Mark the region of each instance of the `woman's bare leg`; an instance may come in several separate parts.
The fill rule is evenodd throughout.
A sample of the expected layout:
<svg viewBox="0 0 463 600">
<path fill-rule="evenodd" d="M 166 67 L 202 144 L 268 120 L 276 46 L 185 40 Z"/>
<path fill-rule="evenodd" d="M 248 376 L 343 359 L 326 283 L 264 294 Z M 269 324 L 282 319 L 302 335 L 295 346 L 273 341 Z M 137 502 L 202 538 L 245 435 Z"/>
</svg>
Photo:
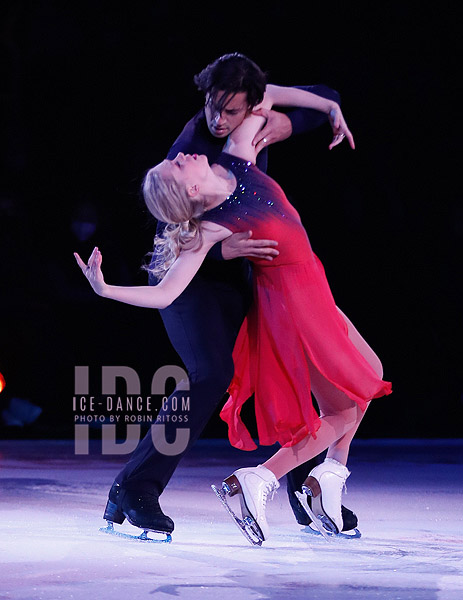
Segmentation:
<svg viewBox="0 0 463 600">
<path fill-rule="evenodd" d="M 321 533 L 327 528 L 334 533 L 339 533 L 343 528 L 344 523 L 341 503 L 342 491 L 346 480 L 350 473 L 345 466 L 351 441 L 354 436 L 363 417 L 364 411 L 352 400 L 324 377 L 313 364 L 309 364 L 311 388 L 317 400 L 320 411 L 320 426 L 315 436 L 310 434 L 292 447 L 282 448 L 263 464 L 255 468 L 240 469 L 226 480 L 227 485 L 243 494 L 246 506 L 250 506 L 250 511 L 261 530 L 263 540 L 268 536 L 268 526 L 265 515 L 266 496 L 278 487 L 278 479 L 298 466 L 306 462 L 328 448 L 327 460 L 312 470 L 306 480 L 307 492 L 312 498 L 312 510 L 306 498 L 304 508 L 316 521 Z M 378 358 L 345 315 L 339 310 L 346 323 L 349 337 L 354 345 L 376 372 L 382 378 L 382 367 Z M 304 503 L 302 495 L 299 502 Z"/>
<path fill-rule="evenodd" d="M 383 374 L 383 368 L 379 358 L 361 335 L 347 316 L 337 307 L 338 311 L 343 318 L 348 328 L 348 336 L 351 342 L 373 369 L 382 380 Z"/>
<path fill-rule="evenodd" d="M 308 436 L 297 444 L 289 448 L 281 448 L 263 465 L 273 472 L 278 479 L 297 466 L 319 454 L 328 448 L 327 458 L 333 459 L 346 466 L 350 444 L 362 420 L 364 413 L 351 399 L 323 377 L 313 366 L 311 372 L 311 387 L 320 409 L 321 425 L 316 435 L 316 439 L 312 436 Z M 347 325 L 349 338 L 357 349 L 381 378 L 383 371 L 380 360 L 345 314 L 338 308 Z"/>
<path fill-rule="evenodd" d="M 340 313 L 347 325 L 349 338 L 353 344 L 371 366 L 381 379 L 383 376 L 383 368 L 380 360 L 355 327 L 345 314 L 338 308 L 338 312 Z M 357 431 L 360 423 L 365 413 L 358 408 L 359 414 L 356 421 L 356 425 L 343 436 L 331 444 L 328 449 L 327 458 L 332 458 L 345 465 L 346 465 L 351 442 Z"/>
<path fill-rule="evenodd" d="M 316 434 L 316 438 L 311 435 L 307 436 L 296 445 L 286 448 L 281 448 L 267 461 L 263 465 L 274 473 L 278 479 L 297 466 L 319 454 L 325 450 L 337 440 L 341 438 L 353 429 L 359 421 L 361 411 L 359 411 L 355 402 L 329 382 L 313 367 L 311 374 L 311 384 L 321 412 L 321 424 Z"/>
</svg>

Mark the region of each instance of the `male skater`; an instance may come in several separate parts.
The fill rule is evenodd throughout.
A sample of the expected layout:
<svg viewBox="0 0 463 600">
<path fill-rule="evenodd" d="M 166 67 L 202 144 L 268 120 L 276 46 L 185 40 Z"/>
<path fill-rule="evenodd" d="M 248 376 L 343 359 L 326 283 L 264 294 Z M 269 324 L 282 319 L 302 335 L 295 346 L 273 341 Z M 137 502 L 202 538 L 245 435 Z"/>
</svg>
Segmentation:
<svg viewBox="0 0 463 600">
<path fill-rule="evenodd" d="M 167 308 L 160 311 L 170 340 L 187 369 L 190 388 L 188 392 L 176 389 L 170 397 L 162 414 L 166 440 L 172 444 L 176 438 L 179 412 L 172 411 L 171 397 L 190 396 L 190 410 L 184 413 L 184 423 L 179 426 L 189 428 L 189 440 L 185 449 L 178 454 L 168 455 L 157 450 L 149 432 L 138 446 L 111 488 L 104 516 L 106 520 L 121 524 L 126 517 L 131 524 L 143 529 L 169 533 L 174 530 L 174 523 L 160 508 L 159 499 L 181 458 L 198 438 L 223 396 L 233 376 L 232 352 L 237 334 L 252 299 L 249 262 L 241 257 L 256 256 L 270 260 L 278 254 L 275 240 L 254 240 L 250 233 L 236 234 L 212 248 L 199 271 L 184 292 Z M 211 165 L 221 152 L 227 137 L 262 99 L 267 79 L 258 66 L 243 55 L 235 53 L 219 57 L 193 79 L 205 96 L 205 106 L 188 122 L 168 153 L 167 159 L 174 159 L 178 152 L 206 154 Z M 283 140 L 295 133 L 307 132 L 328 121 L 327 115 L 311 109 L 295 109 L 285 114 L 274 111 L 261 112 L 267 119 L 266 126 L 255 136 L 254 143 L 260 151 L 257 161 L 258 168 L 266 172 L 268 144 Z M 287 477 L 289 499 L 297 520 L 301 525 L 308 525 L 311 521 L 294 494 L 301 486 L 307 475 L 317 462 L 309 461 L 292 472 Z M 339 102 L 338 93 L 325 86 L 310 86 L 302 89 Z M 356 515 L 343 507 L 344 531 L 357 526 Z M 158 223 L 157 233 L 162 234 L 166 224 Z M 155 286 L 157 282 L 150 277 L 150 284 Z M 177 414 L 175 423 L 170 417 Z"/>
</svg>

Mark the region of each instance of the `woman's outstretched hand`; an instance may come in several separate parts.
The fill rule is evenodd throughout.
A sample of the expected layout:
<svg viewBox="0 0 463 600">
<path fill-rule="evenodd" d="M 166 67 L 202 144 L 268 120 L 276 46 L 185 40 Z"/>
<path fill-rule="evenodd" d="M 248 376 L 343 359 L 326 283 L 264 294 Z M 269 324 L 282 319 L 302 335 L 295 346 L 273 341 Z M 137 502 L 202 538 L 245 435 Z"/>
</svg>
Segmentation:
<svg viewBox="0 0 463 600">
<path fill-rule="evenodd" d="M 75 258 L 84 275 L 85 275 L 93 289 L 98 295 L 102 296 L 106 286 L 101 269 L 102 257 L 101 252 L 95 247 L 86 265 L 77 252 L 73 254 Z"/>
<path fill-rule="evenodd" d="M 333 140 L 329 146 L 329 150 L 340 144 L 346 137 L 352 149 L 355 149 L 355 145 L 354 141 L 353 136 L 348 127 L 343 116 L 339 105 L 337 105 L 328 113 L 328 118 L 333 131 Z"/>
</svg>

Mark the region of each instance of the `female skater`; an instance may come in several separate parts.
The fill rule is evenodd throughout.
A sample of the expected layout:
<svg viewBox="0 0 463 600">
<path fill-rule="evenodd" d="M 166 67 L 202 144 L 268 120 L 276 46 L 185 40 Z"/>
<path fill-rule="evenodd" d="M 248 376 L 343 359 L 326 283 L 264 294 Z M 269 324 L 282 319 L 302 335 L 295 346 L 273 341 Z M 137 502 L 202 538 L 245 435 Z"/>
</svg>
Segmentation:
<svg viewBox="0 0 463 600">
<path fill-rule="evenodd" d="M 76 260 L 97 294 L 136 306 L 162 308 L 168 306 L 188 285 L 211 247 L 235 232 L 252 230 L 255 236 L 279 240 L 279 254 L 272 262 L 253 258 L 254 303 L 240 330 L 234 351 L 235 373 L 229 389 L 230 397 L 221 414 L 229 427 L 229 439 L 235 447 L 251 451 L 256 447 L 240 417 L 241 406 L 254 393 L 259 442 L 268 446 L 278 441 L 283 447 L 262 465 L 237 471 L 224 481 L 224 488 L 230 495 L 241 493 L 243 515 L 252 517 L 257 538 L 264 541 L 268 536 L 265 506 L 268 495 L 279 486 L 278 479 L 294 468 L 328 448 L 327 459 L 309 473 L 305 488 L 311 496 L 314 521 L 323 530 L 316 517 L 320 515 L 325 526 L 335 534 L 342 530 L 341 503 L 342 490 L 349 473 L 346 464 L 350 444 L 370 400 L 392 392 L 390 383 L 382 381 L 382 369 L 378 359 L 347 318 L 336 307 L 320 262 L 313 252 L 297 212 L 288 201 L 278 184 L 255 167 L 256 151 L 251 142 L 264 120 L 251 113 L 230 136 L 217 164 L 210 166 L 205 156 L 179 154 L 173 161 L 166 160 L 149 171 L 144 182 L 144 195 L 147 206 L 156 218 L 171 224 L 162 239 L 157 240 L 159 260 L 154 269 L 161 281 L 157 286 L 121 287 L 106 284 L 101 271 L 102 255 L 96 247 L 86 265 L 77 254 Z M 354 148 L 353 138 L 336 103 L 317 96 L 319 106 L 315 107 L 312 95 L 298 89 L 267 86 L 262 108 L 270 108 L 274 105 L 292 105 L 317 108 L 329 114 L 335 134 L 331 148 L 346 136 Z M 320 416 L 312 405 L 311 390 L 317 399 Z"/>
</svg>

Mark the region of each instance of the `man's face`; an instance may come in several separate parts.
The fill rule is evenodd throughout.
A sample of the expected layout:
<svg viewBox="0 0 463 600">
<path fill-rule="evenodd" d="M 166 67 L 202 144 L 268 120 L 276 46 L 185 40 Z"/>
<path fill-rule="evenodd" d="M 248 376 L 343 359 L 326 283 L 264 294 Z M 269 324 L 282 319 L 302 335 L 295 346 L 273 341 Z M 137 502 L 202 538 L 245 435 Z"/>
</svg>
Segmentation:
<svg viewBox="0 0 463 600">
<path fill-rule="evenodd" d="M 208 94 L 206 98 L 205 112 L 208 128 L 213 136 L 219 138 L 224 138 L 234 131 L 242 122 L 249 112 L 246 92 L 239 92 L 234 95 L 230 94 L 223 99 L 225 92 L 219 90 L 215 96 Z"/>
</svg>

